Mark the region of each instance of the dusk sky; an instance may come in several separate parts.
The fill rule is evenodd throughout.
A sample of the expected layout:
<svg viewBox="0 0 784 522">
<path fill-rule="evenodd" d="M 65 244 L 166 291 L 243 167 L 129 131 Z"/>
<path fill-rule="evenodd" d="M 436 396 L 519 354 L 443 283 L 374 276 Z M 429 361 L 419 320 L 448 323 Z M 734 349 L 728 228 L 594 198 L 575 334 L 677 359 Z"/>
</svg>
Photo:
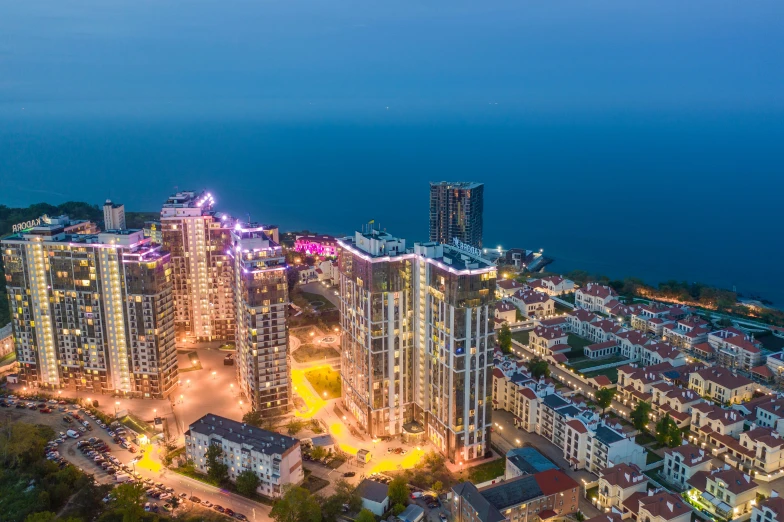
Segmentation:
<svg viewBox="0 0 784 522">
<path fill-rule="evenodd" d="M 784 93 L 783 3 L 776 0 L 745 2 L 722 0 L 671 1 L 573 0 L 542 2 L 500 0 L 491 2 L 463 1 L 416 2 L 207 0 L 185 1 L 28 0 L 3 4 L 0 19 L 0 101 L 6 110 L 56 102 L 56 110 L 68 112 L 72 107 L 63 102 L 105 103 L 102 112 L 124 111 L 124 103 L 175 103 L 209 112 L 211 105 L 253 100 L 279 103 L 302 102 L 358 106 L 365 102 L 432 105 L 503 103 L 539 109 L 688 108 L 781 109 Z"/>
</svg>

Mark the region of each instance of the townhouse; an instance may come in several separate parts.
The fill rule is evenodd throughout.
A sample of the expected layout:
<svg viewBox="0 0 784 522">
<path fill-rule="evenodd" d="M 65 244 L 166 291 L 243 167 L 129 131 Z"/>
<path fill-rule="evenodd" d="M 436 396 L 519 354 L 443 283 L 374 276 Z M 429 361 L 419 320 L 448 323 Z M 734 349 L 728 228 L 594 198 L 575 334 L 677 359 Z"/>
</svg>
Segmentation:
<svg viewBox="0 0 784 522">
<path fill-rule="evenodd" d="M 722 518 L 731 519 L 735 518 L 746 513 L 750 513 L 756 500 L 756 489 L 759 485 L 751 479 L 750 476 L 726 465 L 721 468 L 711 471 L 701 471 L 694 474 L 688 481 L 692 493 L 700 496 L 703 503 L 710 505 L 712 511 Z"/>
<path fill-rule="evenodd" d="M 692 405 L 691 421 L 692 431 L 697 432 L 702 440 L 707 440 L 707 435 L 714 433 L 722 435 L 730 438 L 738 436 L 743 431 L 745 419 L 741 413 L 732 409 L 726 409 L 722 407 L 704 402 L 700 402 Z"/>
<path fill-rule="evenodd" d="M 689 386 L 698 393 L 720 403 L 726 403 L 733 404 L 751 400 L 754 389 L 754 385 L 752 381 L 742 376 L 733 374 L 729 369 L 718 367 L 710 367 L 695 372 L 690 375 Z"/>
<path fill-rule="evenodd" d="M 664 363 L 668 363 L 675 367 L 686 364 L 686 357 L 680 350 L 665 342 L 652 342 L 642 346 L 640 353 L 641 357 L 640 360 L 642 366 L 650 366 Z"/>
<path fill-rule="evenodd" d="M 502 299 L 510 297 L 520 290 L 525 290 L 530 288 L 528 285 L 513 279 L 502 279 L 497 281 L 496 290 L 497 298 Z"/>
<path fill-rule="evenodd" d="M 752 509 L 751 522 L 784 522 L 784 498 L 780 497 L 777 492 L 773 490 L 770 497 L 759 504 L 759 506 L 753 506 Z"/>
<path fill-rule="evenodd" d="M 668 306 L 656 303 L 645 305 L 641 305 L 637 311 L 631 316 L 630 321 L 632 327 L 645 333 L 651 333 L 660 337 L 663 335 L 664 327 L 673 324 L 687 316 L 689 312 L 686 308 L 675 306 Z"/>
<path fill-rule="evenodd" d="M 612 357 L 620 353 L 619 343 L 615 340 L 610 340 L 603 342 L 589 345 L 584 348 L 584 355 L 589 358 L 594 359 L 599 359 Z"/>
<path fill-rule="evenodd" d="M 710 325 L 707 321 L 698 316 L 694 315 L 679 320 L 672 324 L 667 324 L 663 326 L 662 335 L 664 340 L 669 342 L 679 348 L 690 350 L 697 344 L 706 342 L 710 331 Z"/>
<path fill-rule="evenodd" d="M 654 385 L 665 381 L 661 373 L 672 368 L 672 365 L 668 363 L 661 364 L 642 368 L 635 364 L 625 365 L 618 368 L 618 382 L 617 384 L 619 392 L 618 400 L 622 400 L 625 404 L 629 404 L 633 405 L 640 401 L 651 402 L 653 397 L 651 392 Z"/>
<path fill-rule="evenodd" d="M 589 334 L 589 326 L 592 322 L 602 320 L 601 317 L 593 313 L 583 309 L 577 308 L 567 313 L 565 317 L 568 325 L 568 331 L 583 338 L 588 338 Z"/>
<path fill-rule="evenodd" d="M 632 361 L 640 361 L 642 358 L 642 348 L 651 340 L 648 336 L 637 330 L 630 329 L 621 331 L 616 334 L 615 337 L 619 345 L 621 356 Z"/>
<path fill-rule="evenodd" d="M 549 276 L 529 282 L 529 285 L 533 290 L 545 293 L 551 296 L 557 296 L 574 292 L 575 290 L 575 285 L 573 281 L 564 278 L 560 276 Z"/>
<path fill-rule="evenodd" d="M 754 413 L 757 425 L 772 428 L 781 433 L 784 432 L 784 397 L 780 396 L 765 396 L 754 400 L 757 401 L 754 408 Z"/>
<path fill-rule="evenodd" d="M 601 508 L 616 508 L 619 512 L 622 508 L 623 502 L 633 494 L 645 492 L 647 488 L 648 479 L 637 466 L 621 463 L 612 467 L 603 469 L 599 472 L 598 491 L 598 503 Z"/>
<path fill-rule="evenodd" d="M 652 400 L 652 408 L 657 420 L 668 414 L 676 423 L 681 428 L 688 426 L 691 422 L 692 418 L 692 409 L 694 405 L 702 402 L 701 397 L 692 390 L 682 388 L 666 382 L 655 383 L 651 388 Z"/>
<path fill-rule="evenodd" d="M 537 354 L 544 357 L 558 353 L 568 352 L 572 348 L 567 344 L 568 334 L 558 327 L 548 327 L 539 325 L 533 329 L 529 335 L 529 348 Z"/>
<path fill-rule="evenodd" d="M 688 480 L 699 472 L 706 472 L 710 470 L 711 464 L 711 454 L 700 448 L 692 444 L 683 444 L 674 448 L 665 449 L 664 463 L 663 467 L 659 469 L 659 476 L 672 485 L 676 487 L 681 491 L 688 489 Z"/>
<path fill-rule="evenodd" d="M 517 308 L 512 303 L 505 301 L 500 301 L 494 305 L 495 328 L 500 328 L 504 324 L 512 324 L 517 322 Z"/>
<path fill-rule="evenodd" d="M 714 348 L 718 364 L 727 368 L 737 368 L 748 371 L 762 364 L 762 359 L 761 344 L 752 337 L 737 329 L 731 327 L 710 333 L 707 340 L 710 346 Z"/>
<path fill-rule="evenodd" d="M 778 432 L 770 428 L 764 427 L 753 427 L 751 430 L 741 433 L 739 442 L 743 448 L 748 450 L 748 453 L 744 452 L 740 462 L 749 469 L 754 468 L 762 471 L 766 473 L 773 473 L 784 469 L 784 440 Z"/>
<path fill-rule="evenodd" d="M 616 300 L 617 292 L 611 287 L 594 283 L 588 283 L 585 287 L 579 288 L 575 291 L 575 306 L 589 311 L 606 313 L 610 301 Z"/>
<path fill-rule="evenodd" d="M 528 289 L 519 290 L 508 298 L 527 318 L 539 318 L 548 317 L 554 314 L 554 301 L 546 294 Z"/>
<path fill-rule="evenodd" d="M 662 489 L 657 489 L 646 492 L 636 493 L 627 499 L 623 504 L 622 518 L 642 522 L 690 522 L 692 510 L 680 497 L 666 492 Z"/>
</svg>

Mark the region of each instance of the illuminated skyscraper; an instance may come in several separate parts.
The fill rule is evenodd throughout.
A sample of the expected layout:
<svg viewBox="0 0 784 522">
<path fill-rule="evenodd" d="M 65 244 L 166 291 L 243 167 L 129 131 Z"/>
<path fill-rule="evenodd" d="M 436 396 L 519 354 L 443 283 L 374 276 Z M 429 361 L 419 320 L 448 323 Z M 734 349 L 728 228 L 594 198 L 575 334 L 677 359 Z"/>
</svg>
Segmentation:
<svg viewBox="0 0 784 522">
<path fill-rule="evenodd" d="M 210 193 L 186 191 L 172 195 L 163 206 L 161 213 L 161 234 L 164 250 L 170 252 L 173 271 L 173 285 L 175 308 L 175 326 L 178 338 L 190 337 L 196 340 L 233 340 L 235 333 L 232 264 L 227 255 L 231 242 L 231 228 L 236 223 L 227 215 L 213 211 L 214 199 Z"/>
<path fill-rule="evenodd" d="M 415 244 L 413 249 L 406 249 L 405 241 L 380 231 L 370 229 L 339 241 L 340 301 L 341 323 L 343 330 L 341 353 L 343 402 L 358 422 L 372 437 L 401 435 L 412 440 L 427 438 L 454 463 L 483 457 L 489 446 L 492 404 L 493 308 L 496 278 L 496 266 L 480 257 L 476 249 L 466 246 L 461 248 L 433 243 Z"/>
<path fill-rule="evenodd" d="M 235 342 L 237 350 L 235 360 L 240 389 L 251 404 L 252 409 L 271 415 L 280 415 L 286 413 L 292 404 L 287 327 L 287 311 L 289 303 L 285 256 L 281 247 L 270 238 L 277 234 L 277 230 L 255 225 L 236 225 L 233 231 L 231 253 L 233 257 L 237 333 Z"/>
<path fill-rule="evenodd" d="M 127 230 L 91 235 L 67 234 L 62 224 L 48 223 L 28 228 L 1 241 L 20 377 L 23 384 L 48 389 L 66 389 L 99 393 L 121 393 L 129 396 L 162 398 L 170 393 L 177 380 L 177 365 L 174 335 L 170 256 L 157 246 L 151 246 L 141 231 Z"/>
<path fill-rule="evenodd" d="M 474 247 L 481 248 L 483 243 L 483 196 L 484 184 L 475 182 L 430 182 L 430 241 L 446 244 L 452 244 L 455 238 Z"/>
</svg>

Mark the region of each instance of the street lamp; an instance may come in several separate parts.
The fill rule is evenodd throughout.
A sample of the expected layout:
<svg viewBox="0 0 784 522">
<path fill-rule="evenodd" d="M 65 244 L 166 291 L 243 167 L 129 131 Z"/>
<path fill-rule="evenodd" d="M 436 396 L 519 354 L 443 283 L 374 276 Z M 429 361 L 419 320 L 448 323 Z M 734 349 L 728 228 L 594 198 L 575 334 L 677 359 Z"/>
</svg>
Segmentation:
<svg viewBox="0 0 784 522">
<path fill-rule="evenodd" d="M 190 382 L 191 382 L 189 378 L 186 382 L 188 387 L 189 389 L 190 387 Z"/>
<path fill-rule="evenodd" d="M 115 418 L 117 417 L 117 413 L 120 403 L 121 402 L 117 401 L 115 403 Z"/>
<path fill-rule="evenodd" d="M 216 374 L 218 372 L 214 371 L 212 372 L 213 380 L 215 380 Z"/>
</svg>

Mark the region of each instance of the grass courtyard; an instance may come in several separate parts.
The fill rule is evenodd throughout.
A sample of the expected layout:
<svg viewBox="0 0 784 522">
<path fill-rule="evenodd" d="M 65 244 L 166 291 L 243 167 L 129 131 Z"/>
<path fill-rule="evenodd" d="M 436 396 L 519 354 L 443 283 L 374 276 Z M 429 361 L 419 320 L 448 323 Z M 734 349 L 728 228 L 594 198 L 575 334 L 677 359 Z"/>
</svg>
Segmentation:
<svg viewBox="0 0 784 522">
<path fill-rule="evenodd" d="M 335 306 L 326 298 L 320 295 L 313 293 L 301 291 L 300 293 L 303 298 L 314 308 L 320 310 L 326 310 L 335 309 Z"/>
<path fill-rule="evenodd" d="M 529 341 L 529 331 L 520 331 L 518 332 L 513 332 L 512 335 L 513 340 L 514 340 L 524 345 L 528 345 Z"/>
<path fill-rule="evenodd" d="M 590 378 L 595 377 L 600 375 L 604 375 L 608 377 L 612 383 L 617 383 L 618 379 L 618 367 L 614 368 L 610 368 L 584 374 L 585 378 Z"/>
<path fill-rule="evenodd" d="M 339 372 L 334 370 L 330 367 L 321 367 L 305 371 L 305 377 L 314 389 L 320 398 L 329 399 L 339 398 L 341 395 L 341 380 Z"/>
</svg>

